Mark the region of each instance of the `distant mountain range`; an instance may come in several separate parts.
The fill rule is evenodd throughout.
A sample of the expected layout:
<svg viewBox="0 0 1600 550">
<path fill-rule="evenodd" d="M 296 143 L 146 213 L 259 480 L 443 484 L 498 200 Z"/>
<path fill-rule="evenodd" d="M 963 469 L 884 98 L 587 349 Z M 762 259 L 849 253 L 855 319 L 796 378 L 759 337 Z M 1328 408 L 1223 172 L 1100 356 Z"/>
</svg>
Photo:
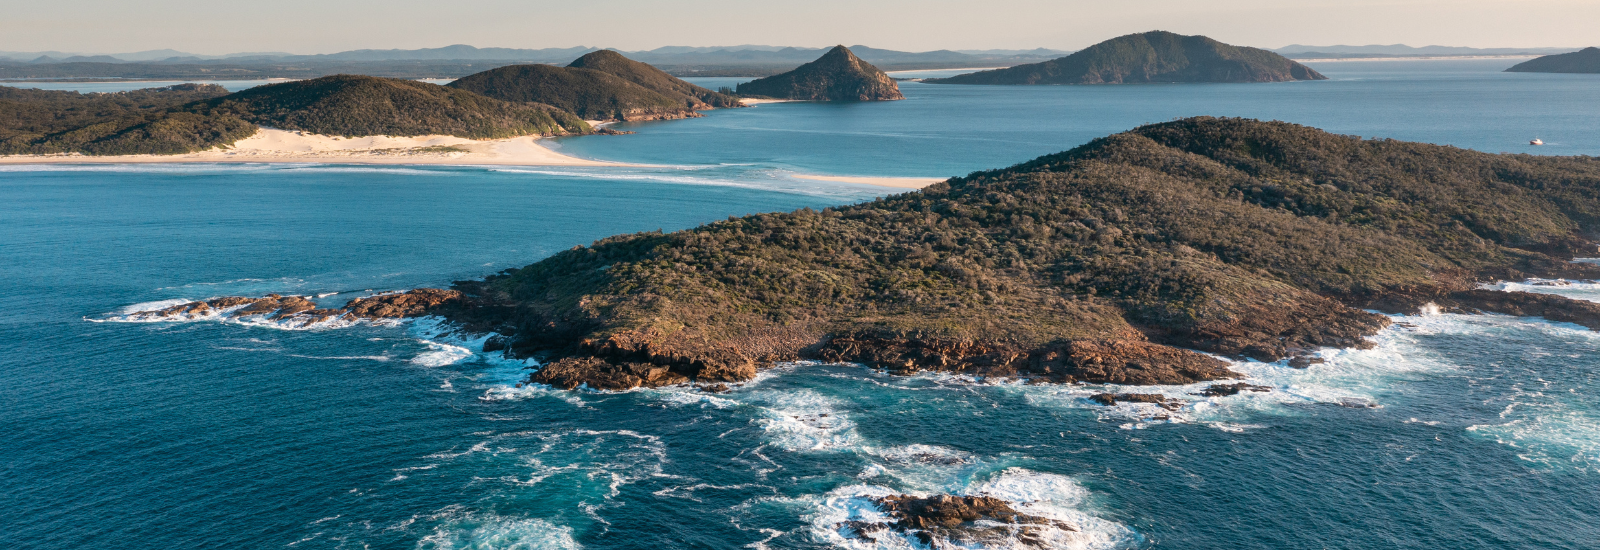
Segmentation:
<svg viewBox="0 0 1600 550">
<path fill-rule="evenodd" d="M 1379 57 L 1444 56 L 1511 55 L 1542 55 L 1575 51 L 1578 48 L 1477 48 L 1430 45 L 1422 47 L 1413 47 L 1402 44 L 1353 46 L 1349 45 L 1316 46 L 1295 44 L 1272 50 L 1276 53 L 1290 57 L 1303 59 L 1337 57 Z"/>
<path fill-rule="evenodd" d="M 540 49 L 480 48 L 467 45 L 453 45 L 439 48 L 400 50 L 363 49 L 328 54 L 300 55 L 281 53 L 238 53 L 219 56 L 207 56 L 172 50 L 160 50 L 115 54 L 85 54 L 54 51 L 34 52 L 0 52 L 0 60 L 31 63 L 101 62 L 105 63 L 150 62 L 158 63 L 275 62 L 361 61 L 430 61 L 453 60 L 510 61 L 540 63 L 568 63 L 583 55 L 603 48 L 584 46 Z M 742 65 L 808 62 L 828 52 L 830 48 L 805 48 L 756 45 L 742 45 L 725 47 L 700 47 L 668 46 L 645 51 L 623 52 L 631 58 L 654 64 L 721 65 Z M 1031 50 L 941 50 L 926 52 L 904 52 L 857 45 L 851 48 L 859 56 L 874 63 L 895 62 L 974 62 L 1055 58 L 1070 52 L 1040 48 Z"/>
</svg>

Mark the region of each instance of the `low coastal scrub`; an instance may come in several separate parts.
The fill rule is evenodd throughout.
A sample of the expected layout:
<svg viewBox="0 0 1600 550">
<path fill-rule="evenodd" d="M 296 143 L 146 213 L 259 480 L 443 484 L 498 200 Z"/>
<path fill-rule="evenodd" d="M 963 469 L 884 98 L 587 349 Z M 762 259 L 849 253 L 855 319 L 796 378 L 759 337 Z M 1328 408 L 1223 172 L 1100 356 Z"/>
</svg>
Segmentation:
<svg viewBox="0 0 1600 550">
<path fill-rule="evenodd" d="M 696 86 L 645 64 L 630 60 L 613 51 L 601 50 L 585 55 L 566 67 L 536 64 L 509 66 L 482 72 L 453 81 L 446 86 L 512 102 L 532 102 L 553 105 L 588 120 L 615 121 L 651 120 L 696 117 L 699 110 L 739 106 L 737 98 Z"/>
<path fill-rule="evenodd" d="M 1006 169 L 976 173 L 913 192 L 854 206 L 738 217 L 686 231 L 615 236 L 482 281 L 457 283 L 475 305 L 451 315 L 463 324 L 514 336 L 504 344 L 517 356 L 546 356 L 562 379 L 534 379 L 565 386 L 623 387 L 691 377 L 709 381 L 748 379 L 758 364 L 801 357 L 864 362 L 904 373 L 927 369 L 1072 381 L 1185 383 L 1231 376 L 1215 360 L 1177 347 L 1266 360 L 1301 358 L 1320 347 L 1359 347 L 1388 320 L 1360 308 L 1405 309 L 1436 300 L 1462 309 L 1509 310 L 1470 294 L 1477 281 L 1533 275 L 1600 276 L 1593 266 L 1565 262 L 1575 254 L 1592 254 L 1600 213 L 1600 159 L 1487 154 L 1441 146 L 1335 135 L 1302 126 L 1237 119 L 1197 118 L 1143 127 Z M 1594 326 L 1600 315 L 1583 309 L 1578 321 Z"/>
<path fill-rule="evenodd" d="M 1204 36 L 1186 36 L 1161 30 L 1113 38 L 1059 59 L 924 81 L 928 83 L 1013 85 L 1050 84 L 1105 84 L 1179 82 L 1275 82 L 1301 80 L 1326 80 L 1325 76 L 1308 67 L 1269 50 L 1229 45 Z"/>
</svg>

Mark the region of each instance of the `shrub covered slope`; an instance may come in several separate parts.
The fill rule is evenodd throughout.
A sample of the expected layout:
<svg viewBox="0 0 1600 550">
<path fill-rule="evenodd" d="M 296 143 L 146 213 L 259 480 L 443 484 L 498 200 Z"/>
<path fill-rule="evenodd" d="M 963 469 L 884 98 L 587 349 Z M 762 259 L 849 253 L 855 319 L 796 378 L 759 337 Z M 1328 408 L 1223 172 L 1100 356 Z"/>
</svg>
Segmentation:
<svg viewBox="0 0 1600 550">
<path fill-rule="evenodd" d="M 1171 82 L 1268 82 L 1327 79 L 1323 75 L 1304 65 L 1267 50 L 1229 45 L 1203 36 L 1184 36 L 1162 30 L 1113 38 L 1059 59 L 926 81 L 932 83 L 959 84 L 1105 84 Z"/>
<path fill-rule="evenodd" d="M 1506 72 L 1570 73 L 1578 73 L 1595 74 L 1600 73 L 1600 48 L 1591 47 L 1575 52 L 1545 56 L 1526 61 L 1507 69 Z"/>
<path fill-rule="evenodd" d="M 479 282 L 457 283 L 476 305 L 451 314 L 465 324 L 514 336 L 502 343 L 518 355 L 551 359 L 533 380 L 563 386 L 626 387 L 669 383 L 691 377 L 706 381 L 747 379 L 762 363 L 804 357 L 865 362 L 901 371 L 925 369 L 1070 380 L 1140 383 L 1183 383 L 1231 376 L 1217 361 L 1181 348 L 1269 360 L 1304 356 L 1315 348 L 1359 346 L 1387 320 L 1357 308 L 1411 309 L 1427 301 L 1512 312 L 1532 311 L 1598 326 L 1600 311 L 1556 299 L 1514 306 L 1473 299 L 1475 281 L 1540 274 L 1598 276 L 1593 267 L 1563 261 L 1579 253 L 1592 255 L 1600 217 L 1600 159 L 1487 154 L 1441 146 L 1335 135 L 1296 125 L 1235 119 L 1198 118 L 1148 126 L 1006 169 L 972 174 L 914 192 L 838 209 L 745 216 L 685 231 L 615 236 Z"/>
<path fill-rule="evenodd" d="M 135 154 L 171 154 L 192 152 L 235 141 L 254 133 L 257 127 L 236 116 L 209 117 L 182 111 L 182 105 L 227 95 L 228 91 L 217 85 L 184 84 L 175 86 L 114 93 L 81 94 L 69 91 L 52 91 L 0 87 L 0 154 L 47 154 L 75 152 L 99 155 Z"/>
</svg>

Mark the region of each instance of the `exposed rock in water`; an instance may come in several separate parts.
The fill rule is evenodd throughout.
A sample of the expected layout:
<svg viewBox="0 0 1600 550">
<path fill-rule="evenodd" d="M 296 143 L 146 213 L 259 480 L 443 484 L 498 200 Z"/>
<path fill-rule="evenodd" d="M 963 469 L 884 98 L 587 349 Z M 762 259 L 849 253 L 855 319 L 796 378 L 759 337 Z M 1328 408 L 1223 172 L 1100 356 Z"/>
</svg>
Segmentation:
<svg viewBox="0 0 1600 550">
<path fill-rule="evenodd" d="M 1265 386 L 1252 385 L 1244 382 L 1229 384 L 1214 384 L 1201 391 L 1198 395 L 1210 397 L 1230 396 L 1239 394 L 1244 391 L 1257 392 L 1270 392 L 1272 388 Z"/>
<path fill-rule="evenodd" d="M 862 60 L 847 48 L 841 45 L 832 49 L 817 60 L 785 73 L 755 80 L 738 85 L 737 94 L 744 96 L 813 101 L 864 101 L 897 100 L 905 99 L 894 80 L 877 68 Z"/>
<path fill-rule="evenodd" d="M 1055 520 L 1020 513 L 1004 501 L 993 497 L 938 495 L 927 497 L 896 495 L 873 500 L 892 520 L 885 523 L 855 521 L 843 526 L 851 536 L 872 542 L 884 532 L 893 532 L 913 537 L 925 547 L 938 548 L 951 544 L 962 546 L 1007 546 L 1020 543 L 1024 548 L 1048 548 L 1050 543 L 1049 531 L 1078 531 L 1075 527 Z"/>
<path fill-rule="evenodd" d="M 260 317 L 265 320 L 281 322 L 289 326 L 303 327 L 334 321 L 393 319 L 431 314 L 460 303 L 463 296 L 460 291 L 436 289 L 416 289 L 410 291 L 357 298 L 349 302 L 342 308 L 320 308 L 307 297 L 271 294 L 258 298 L 232 296 L 180 304 L 158 310 L 130 313 L 124 317 L 133 320 L 149 321 L 198 319 L 216 316 L 232 319 Z"/>
<path fill-rule="evenodd" d="M 1089 400 L 1104 406 L 1113 406 L 1119 403 L 1141 403 L 1154 404 L 1168 410 L 1176 410 L 1182 407 L 1183 401 L 1156 394 L 1145 394 L 1123 393 L 1119 394 L 1101 393 L 1090 396 Z"/>
<path fill-rule="evenodd" d="M 549 385 L 557 388 L 570 390 L 585 386 L 592 389 L 621 391 L 641 387 L 657 387 L 685 383 L 689 381 L 688 377 L 671 371 L 668 366 L 634 362 L 617 364 L 593 357 L 576 357 L 562 359 L 543 365 L 528 378 L 529 382 Z"/>
</svg>

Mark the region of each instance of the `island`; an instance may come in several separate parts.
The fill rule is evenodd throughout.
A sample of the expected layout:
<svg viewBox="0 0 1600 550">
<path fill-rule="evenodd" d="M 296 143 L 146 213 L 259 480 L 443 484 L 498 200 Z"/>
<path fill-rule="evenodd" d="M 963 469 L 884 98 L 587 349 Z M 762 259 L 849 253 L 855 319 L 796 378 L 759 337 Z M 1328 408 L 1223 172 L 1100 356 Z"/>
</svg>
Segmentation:
<svg viewBox="0 0 1600 550">
<path fill-rule="evenodd" d="M 1575 52 L 1544 56 L 1520 63 L 1507 69 L 1506 72 L 1567 73 L 1600 74 L 1600 48 L 1591 47 Z"/>
<path fill-rule="evenodd" d="M 851 50 L 840 44 L 818 59 L 788 72 L 738 84 L 737 91 L 739 95 L 748 97 L 811 101 L 876 101 L 905 99 L 898 86 L 887 74 L 856 56 Z"/>
<path fill-rule="evenodd" d="M 700 116 L 697 111 L 742 106 L 737 98 L 688 83 L 646 64 L 630 60 L 615 51 L 599 50 L 585 55 L 565 67 L 539 64 L 515 65 L 488 70 L 453 81 L 447 87 L 512 102 L 531 102 L 555 106 L 588 120 L 603 121 L 632 121 L 686 118 Z"/>
<path fill-rule="evenodd" d="M 1204 36 L 1185 36 L 1161 30 L 1113 38 L 1067 56 L 1049 61 L 965 74 L 947 78 L 927 79 L 923 82 L 945 84 L 1042 85 L 1156 83 L 1227 83 L 1326 80 L 1325 76 L 1306 66 L 1268 50 L 1228 45 Z"/>
<path fill-rule="evenodd" d="M 467 333 L 488 334 L 483 351 L 539 360 L 527 382 L 559 388 L 617 390 L 694 382 L 712 391 L 753 378 L 762 367 L 798 359 L 859 363 L 902 375 L 930 371 L 1040 383 L 1191 384 L 1239 378 L 1220 357 L 1310 366 L 1323 348 L 1370 348 L 1367 338 L 1391 323 L 1384 314 L 1430 310 L 1536 316 L 1600 329 L 1600 305 L 1553 295 L 1481 289 L 1483 283 L 1534 277 L 1600 279 L 1600 266 L 1569 261 L 1596 254 L 1600 217 L 1600 159 L 1480 153 L 1446 146 L 1339 135 L 1289 123 L 1203 117 L 1145 126 L 1011 167 L 954 178 L 923 189 L 850 206 L 749 215 L 672 233 L 651 232 L 611 237 L 445 290 L 425 289 L 358 300 L 341 310 L 277 298 L 227 298 L 141 313 L 145 320 L 254 311 L 253 315 L 315 315 L 310 321 L 440 315 Z M 1203 395 L 1225 395 L 1268 388 L 1238 382 L 1212 384 Z M 1096 402 L 1139 401 L 1171 406 L 1166 397 L 1107 393 Z"/>
</svg>

